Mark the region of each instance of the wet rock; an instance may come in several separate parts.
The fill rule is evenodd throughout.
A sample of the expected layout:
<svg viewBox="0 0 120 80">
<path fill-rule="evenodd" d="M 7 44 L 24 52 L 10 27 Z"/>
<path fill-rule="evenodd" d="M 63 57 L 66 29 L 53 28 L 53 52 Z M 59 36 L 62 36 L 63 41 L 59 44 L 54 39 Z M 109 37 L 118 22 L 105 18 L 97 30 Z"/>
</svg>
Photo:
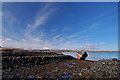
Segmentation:
<svg viewBox="0 0 120 80">
<path fill-rule="evenodd" d="M 31 78 L 29 79 L 34 78 L 36 77 L 33 75 L 29 75 L 28 78 Z"/>
<path fill-rule="evenodd" d="M 71 78 L 71 75 L 64 75 L 62 76 L 61 77 L 61 78 L 66 79 L 67 79 Z"/>
</svg>

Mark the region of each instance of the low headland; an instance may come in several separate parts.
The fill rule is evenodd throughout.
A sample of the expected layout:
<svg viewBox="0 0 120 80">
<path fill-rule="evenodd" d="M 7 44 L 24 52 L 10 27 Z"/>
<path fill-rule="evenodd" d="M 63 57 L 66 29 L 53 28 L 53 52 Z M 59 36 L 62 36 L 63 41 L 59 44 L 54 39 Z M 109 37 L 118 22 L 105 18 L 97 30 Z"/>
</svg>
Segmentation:
<svg viewBox="0 0 120 80">
<path fill-rule="evenodd" d="M 14 48 L 3 48 L 1 49 L 2 53 L 2 80 L 35 80 L 39 79 L 41 80 L 58 79 L 62 80 L 65 79 L 69 79 L 67 80 L 75 79 L 90 80 L 88 79 L 94 80 L 98 79 L 99 80 L 106 80 L 110 79 L 113 80 L 118 80 L 118 79 L 120 76 L 120 72 L 119 68 L 120 64 L 119 65 L 120 60 L 115 59 L 107 60 L 92 61 L 88 60 L 78 60 L 75 58 L 69 55 L 66 55 L 57 53 L 62 51 L 50 50 L 30 50 L 26 50 Z"/>
</svg>

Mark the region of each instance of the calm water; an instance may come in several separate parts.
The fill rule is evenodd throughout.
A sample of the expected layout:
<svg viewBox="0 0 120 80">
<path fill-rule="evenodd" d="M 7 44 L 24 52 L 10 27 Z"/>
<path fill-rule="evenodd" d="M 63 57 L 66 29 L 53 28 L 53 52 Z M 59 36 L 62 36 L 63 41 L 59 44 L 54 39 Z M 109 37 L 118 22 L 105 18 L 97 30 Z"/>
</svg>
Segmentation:
<svg viewBox="0 0 120 80">
<path fill-rule="evenodd" d="M 111 59 L 115 58 L 118 59 L 118 52 L 86 52 L 88 53 L 88 57 L 85 59 L 90 60 L 91 60 L 95 61 L 103 59 Z M 76 58 L 78 58 L 76 56 L 76 52 L 63 52 L 63 54 L 70 55 Z M 119 59 L 120 61 L 120 58 Z"/>
</svg>

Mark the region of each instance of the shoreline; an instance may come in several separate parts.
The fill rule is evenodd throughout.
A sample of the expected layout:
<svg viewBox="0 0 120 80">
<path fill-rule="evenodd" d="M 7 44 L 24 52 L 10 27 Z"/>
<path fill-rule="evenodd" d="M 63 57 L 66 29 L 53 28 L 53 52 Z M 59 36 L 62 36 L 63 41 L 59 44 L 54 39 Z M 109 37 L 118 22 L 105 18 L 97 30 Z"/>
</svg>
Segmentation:
<svg viewBox="0 0 120 80">
<path fill-rule="evenodd" d="M 15 68 L 11 70 L 10 69 L 6 70 L 7 72 L 7 74 L 3 74 L 3 80 L 8 79 L 17 79 L 15 78 L 20 79 L 43 79 L 41 80 L 46 79 L 77 79 L 84 78 L 84 80 L 88 79 L 89 78 L 95 78 L 93 79 L 100 78 L 98 79 L 105 78 L 118 78 L 118 75 L 120 78 L 120 73 L 118 69 L 118 62 L 120 62 L 120 61 L 113 59 L 111 60 L 101 60 L 97 61 L 81 60 L 66 60 L 58 62 L 55 62 L 47 64 L 42 65 L 38 65 L 30 66 L 32 65 L 27 66 L 23 66 L 18 68 Z"/>
<path fill-rule="evenodd" d="M 4 50 L 2 54 L 2 80 L 7 80 L 7 79 L 11 80 L 16 79 L 23 79 L 27 80 L 32 79 L 42 79 L 40 80 L 46 79 L 44 80 L 53 79 L 82 79 L 86 80 L 90 78 L 95 78 L 93 79 L 100 78 L 98 79 L 105 78 L 112 78 L 116 79 L 116 78 L 120 77 L 120 72 L 118 68 L 120 60 L 115 59 L 107 60 L 92 61 L 90 60 L 78 60 L 71 56 L 67 55 L 59 54 L 51 52 L 43 52 L 39 53 L 37 52 L 21 51 L 16 51 L 10 50 L 6 51 Z"/>
<path fill-rule="evenodd" d="M 41 49 L 25 49 L 17 48 L 13 48 L 1 47 L 0 49 L 3 50 L 11 50 L 22 51 L 26 50 L 24 51 L 30 51 L 30 52 L 34 51 L 38 52 L 36 51 L 41 51 Z M 52 50 L 48 49 L 46 49 L 44 50 L 43 48 L 43 51 L 47 51 L 60 52 L 77 52 L 82 50 L 54 50 L 50 49 Z M 84 50 L 87 52 L 120 52 L 120 51 L 116 51 L 108 50 Z"/>
</svg>

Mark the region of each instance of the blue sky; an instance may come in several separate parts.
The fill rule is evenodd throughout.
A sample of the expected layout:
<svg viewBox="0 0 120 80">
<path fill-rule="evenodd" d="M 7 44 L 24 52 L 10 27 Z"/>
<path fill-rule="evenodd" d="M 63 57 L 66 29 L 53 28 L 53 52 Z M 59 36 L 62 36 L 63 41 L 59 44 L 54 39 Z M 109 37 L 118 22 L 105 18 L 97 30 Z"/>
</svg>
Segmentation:
<svg viewBox="0 0 120 80">
<path fill-rule="evenodd" d="M 32 3 L 26 2 L 19 2 L 17 3 L 3 3 L 2 6 L 2 15 L 3 13 L 2 21 L 3 25 L 2 30 L 3 35 L 2 46 L 7 47 L 11 47 L 30 48 L 34 48 L 39 49 L 43 48 L 62 49 L 79 49 L 100 50 L 118 50 L 118 7 L 117 2 L 65 2 L 58 2 L 54 3 L 48 2 L 50 3 L 44 2 L 30 2 Z"/>
</svg>

